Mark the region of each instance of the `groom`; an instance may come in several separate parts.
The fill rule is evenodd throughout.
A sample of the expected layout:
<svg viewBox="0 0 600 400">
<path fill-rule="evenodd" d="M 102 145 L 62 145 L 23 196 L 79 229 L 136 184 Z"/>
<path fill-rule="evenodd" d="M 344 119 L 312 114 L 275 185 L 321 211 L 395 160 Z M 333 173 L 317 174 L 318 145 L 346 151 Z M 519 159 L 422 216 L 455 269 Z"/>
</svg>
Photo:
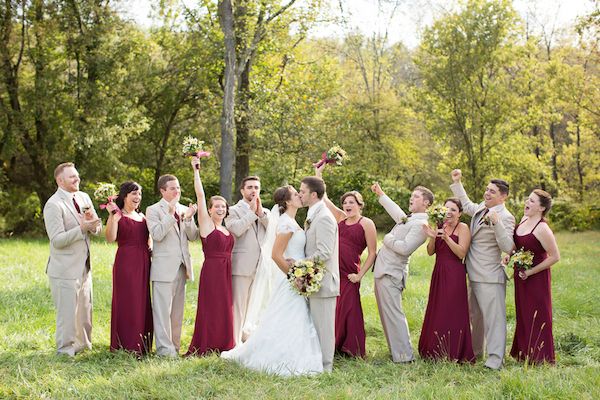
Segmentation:
<svg viewBox="0 0 600 400">
<path fill-rule="evenodd" d="M 515 218 L 506 208 L 504 204 L 509 194 L 509 183 L 500 179 L 491 179 L 484 192 L 484 202 L 477 204 L 470 200 L 461 182 L 462 174 L 458 168 L 451 172 L 452 183 L 450 187 L 454 195 L 459 198 L 463 205 L 464 213 L 471 216 L 471 244 L 466 257 L 466 265 L 469 282 L 469 307 L 472 330 L 473 351 L 477 357 L 483 353 L 485 335 L 488 357 L 485 364 L 488 368 L 497 370 L 502 367 L 506 342 L 506 308 L 505 302 L 506 288 L 506 275 L 500 261 L 502 252 L 509 253 L 514 247 L 513 237 Z"/>
<path fill-rule="evenodd" d="M 305 254 L 307 259 L 315 260 L 317 258 L 324 262 L 326 270 L 320 290 L 309 297 L 309 306 L 312 319 L 320 342 L 323 360 L 323 367 L 325 371 L 332 371 L 335 343 L 335 319 L 336 299 L 339 294 L 340 283 L 339 272 L 338 227 L 334 217 L 322 200 L 325 192 L 325 182 L 320 178 L 311 176 L 302 179 L 299 193 L 303 205 L 309 207 L 305 224 L 306 236 Z"/>
</svg>

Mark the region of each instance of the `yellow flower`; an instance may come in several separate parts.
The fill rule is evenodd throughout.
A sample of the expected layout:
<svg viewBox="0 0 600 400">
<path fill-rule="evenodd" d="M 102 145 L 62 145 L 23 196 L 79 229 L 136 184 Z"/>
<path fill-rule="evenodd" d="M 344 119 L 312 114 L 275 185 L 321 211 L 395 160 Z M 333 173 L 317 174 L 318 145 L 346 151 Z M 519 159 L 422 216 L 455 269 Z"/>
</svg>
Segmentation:
<svg viewBox="0 0 600 400">
<path fill-rule="evenodd" d="M 303 271 L 299 268 L 298 268 L 294 270 L 294 276 L 298 277 L 302 277 L 303 275 Z"/>
<path fill-rule="evenodd" d="M 309 266 L 306 270 L 307 273 L 311 275 L 314 273 L 314 268 Z"/>
</svg>

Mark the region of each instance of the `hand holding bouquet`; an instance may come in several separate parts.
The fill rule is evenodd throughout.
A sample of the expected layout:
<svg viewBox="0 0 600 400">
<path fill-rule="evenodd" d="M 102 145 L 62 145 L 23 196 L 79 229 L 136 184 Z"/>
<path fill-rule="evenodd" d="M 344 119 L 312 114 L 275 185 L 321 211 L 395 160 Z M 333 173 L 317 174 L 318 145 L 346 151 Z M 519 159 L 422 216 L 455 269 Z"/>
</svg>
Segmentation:
<svg viewBox="0 0 600 400">
<path fill-rule="evenodd" d="M 188 136 L 184 139 L 182 151 L 184 157 L 192 157 L 197 156 L 195 157 L 201 158 L 210 156 L 210 152 L 203 150 L 204 142 L 192 136 Z M 199 169 L 199 164 L 197 164 L 195 168 Z"/>
<path fill-rule="evenodd" d="M 326 270 L 324 264 L 321 260 L 315 259 L 317 260 L 298 260 L 291 266 L 288 272 L 288 281 L 290 282 L 292 289 L 302 296 L 307 297 L 316 292 L 321 288 L 322 281 Z"/>
<path fill-rule="evenodd" d="M 94 192 L 94 199 L 98 202 L 100 209 L 106 209 L 108 204 L 113 202 L 117 198 L 118 192 L 116 187 L 114 184 L 108 183 L 100 182 Z M 118 211 L 114 210 L 111 212 L 114 214 Z"/>
<path fill-rule="evenodd" d="M 521 248 L 521 249 L 513 253 L 510 258 L 507 264 L 507 268 L 508 270 L 512 269 L 517 270 L 524 271 L 533 267 L 533 263 L 534 255 L 531 251 Z"/>
<path fill-rule="evenodd" d="M 433 223 L 437 228 L 441 228 L 445 221 L 448 210 L 445 206 L 441 205 L 437 205 L 428 209 L 427 211 L 429 222 Z"/>
<path fill-rule="evenodd" d="M 323 164 L 334 164 L 340 166 L 348 159 L 347 152 L 338 145 L 335 145 L 326 152 L 322 154 L 322 159 L 312 165 L 316 168 L 320 168 Z"/>
</svg>

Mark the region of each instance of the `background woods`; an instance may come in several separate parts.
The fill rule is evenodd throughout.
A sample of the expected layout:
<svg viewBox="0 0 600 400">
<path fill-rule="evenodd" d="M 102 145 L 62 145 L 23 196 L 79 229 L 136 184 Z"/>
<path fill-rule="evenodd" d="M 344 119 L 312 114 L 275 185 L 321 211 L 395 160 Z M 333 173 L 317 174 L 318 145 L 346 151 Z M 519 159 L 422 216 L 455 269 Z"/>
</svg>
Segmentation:
<svg viewBox="0 0 600 400">
<path fill-rule="evenodd" d="M 0 9 L 0 230 L 5 234 L 35 233 L 41 229 L 41 207 L 56 188 L 52 176 L 54 165 L 67 160 L 75 161 L 83 179 L 82 189 L 90 193 L 95 182 L 137 180 L 144 186 L 145 205 L 156 200 L 155 179 L 165 172 L 178 174 L 187 197 L 193 193 L 189 162 L 179 154 L 183 138 L 190 134 L 204 140 L 214 155 L 202 169 L 209 195 L 219 192 L 234 200 L 240 179 L 249 173 L 261 175 L 267 205 L 273 189 L 285 182 L 295 184 L 313 169 L 311 165 L 334 141 L 346 149 L 352 158 L 345 167 L 325 171 L 330 195 L 334 200 L 346 190 L 357 189 L 367 196 L 367 213 L 381 225 L 390 222 L 366 190 L 375 179 L 398 201 L 406 203 L 408 189 L 422 183 L 441 195 L 448 194 L 449 171 L 457 166 L 463 170 L 468 191 L 477 200 L 485 181 L 494 175 L 507 179 L 512 185 L 511 207 L 520 214 L 522 198 L 534 187 L 543 187 L 557 198 L 553 221 L 558 228 L 583 229 L 598 227 L 599 211 L 594 201 L 600 193 L 600 97 L 599 48 L 600 12 L 598 8 L 563 30 L 533 14 L 519 15 L 509 1 L 469 0 L 453 10 L 438 13 L 432 25 L 424 29 L 416 49 L 390 42 L 384 28 L 380 34 L 366 35 L 346 25 L 339 37 L 317 37 L 311 34 L 327 16 L 321 1 L 201 2 L 155 1 L 156 25 L 145 29 L 122 17 L 117 1 L 81 0 L 1 0 Z"/>
</svg>

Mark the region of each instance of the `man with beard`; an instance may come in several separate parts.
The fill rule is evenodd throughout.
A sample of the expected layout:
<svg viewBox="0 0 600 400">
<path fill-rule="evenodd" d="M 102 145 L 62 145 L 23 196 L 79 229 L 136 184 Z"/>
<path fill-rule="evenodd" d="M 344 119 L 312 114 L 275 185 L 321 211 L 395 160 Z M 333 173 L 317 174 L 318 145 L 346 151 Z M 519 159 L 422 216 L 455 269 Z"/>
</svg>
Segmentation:
<svg viewBox="0 0 600 400">
<path fill-rule="evenodd" d="M 238 345 L 245 339 L 242 332 L 249 302 L 252 286 L 258 265 L 262 256 L 261 245 L 264 240 L 268 222 L 267 210 L 263 210 L 260 195 L 260 178 L 256 176 L 248 176 L 243 179 L 240 186 L 241 200 L 229 209 L 229 215 L 225 220 L 225 224 L 228 230 L 235 235 L 235 243 L 232 253 L 232 283 L 234 314 L 234 337 Z"/>
</svg>

